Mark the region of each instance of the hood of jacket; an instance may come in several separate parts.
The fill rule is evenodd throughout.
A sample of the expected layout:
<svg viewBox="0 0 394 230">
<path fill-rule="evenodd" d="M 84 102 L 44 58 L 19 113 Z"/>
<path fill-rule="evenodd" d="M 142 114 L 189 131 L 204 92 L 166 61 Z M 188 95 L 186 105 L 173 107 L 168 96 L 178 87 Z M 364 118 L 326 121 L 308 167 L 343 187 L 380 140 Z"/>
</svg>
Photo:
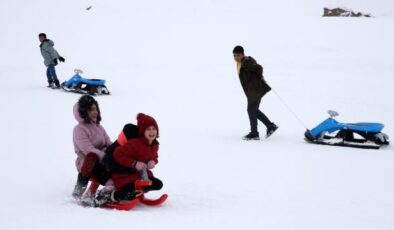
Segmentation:
<svg viewBox="0 0 394 230">
<path fill-rule="evenodd" d="M 83 123 L 84 121 L 82 117 L 80 116 L 79 111 L 79 106 L 78 101 L 73 107 L 73 111 L 74 117 L 77 121 L 79 123 Z"/>
</svg>

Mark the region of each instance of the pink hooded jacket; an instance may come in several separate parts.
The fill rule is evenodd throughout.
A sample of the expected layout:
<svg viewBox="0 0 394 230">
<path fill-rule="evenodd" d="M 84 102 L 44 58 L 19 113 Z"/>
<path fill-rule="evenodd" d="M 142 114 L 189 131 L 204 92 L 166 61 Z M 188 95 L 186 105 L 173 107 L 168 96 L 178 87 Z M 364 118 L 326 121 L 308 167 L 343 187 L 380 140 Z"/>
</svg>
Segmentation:
<svg viewBox="0 0 394 230">
<path fill-rule="evenodd" d="M 73 132 L 73 140 L 75 152 L 77 154 L 76 165 L 78 172 L 81 172 L 81 168 L 83 164 L 86 155 L 91 152 L 96 154 L 99 158 L 101 162 L 105 154 L 105 150 L 111 143 L 110 139 L 103 127 L 101 125 L 93 123 L 85 123 L 79 114 L 78 110 L 79 106 L 77 101 L 73 108 L 74 117 L 78 121 L 78 125 L 75 126 Z"/>
</svg>

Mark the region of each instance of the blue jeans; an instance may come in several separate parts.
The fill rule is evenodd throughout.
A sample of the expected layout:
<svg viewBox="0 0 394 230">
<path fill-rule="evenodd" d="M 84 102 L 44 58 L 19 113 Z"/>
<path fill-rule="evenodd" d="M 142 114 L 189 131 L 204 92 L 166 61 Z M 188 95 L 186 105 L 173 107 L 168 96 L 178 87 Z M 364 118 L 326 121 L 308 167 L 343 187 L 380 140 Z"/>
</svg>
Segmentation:
<svg viewBox="0 0 394 230">
<path fill-rule="evenodd" d="M 55 65 L 51 64 L 47 67 L 47 72 L 46 72 L 48 80 L 48 82 L 53 82 L 58 81 L 55 69 Z"/>
</svg>

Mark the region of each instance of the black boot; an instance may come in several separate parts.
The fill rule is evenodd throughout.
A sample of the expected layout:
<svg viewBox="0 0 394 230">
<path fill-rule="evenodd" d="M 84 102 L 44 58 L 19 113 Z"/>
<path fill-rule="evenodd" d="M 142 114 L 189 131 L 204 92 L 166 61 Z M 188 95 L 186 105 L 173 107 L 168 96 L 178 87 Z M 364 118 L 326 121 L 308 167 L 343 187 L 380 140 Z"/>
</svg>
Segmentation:
<svg viewBox="0 0 394 230">
<path fill-rule="evenodd" d="M 77 199 L 81 198 L 84 193 L 86 190 L 89 180 L 89 178 L 85 177 L 84 177 L 80 174 L 78 174 L 78 177 L 77 182 L 75 186 L 73 191 L 72 196 Z"/>
<path fill-rule="evenodd" d="M 259 133 L 257 132 L 251 132 L 242 138 L 244 139 L 242 140 L 260 140 L 259 135 Z"/>
<path fill-rule="evenodd" d="M 159 190 L 163 187 L 163 183 L 160 179 L 153 177 L 149 177 L 149 181 L 150 179 L 152 183 L 151 185 L 144 188 L 144 193 L 146 193 L 150 191 Z"/>
<path fill-rule="evenodd" d="M 86 185 L 82 185 L 77 183 L 74 188 L 72 195 L 73 197 L 77 199 L 80 198 L 81 198 L 85 191 L 87 187 Z"/>
<path fill-rule="evenodd" d="M 268 126 L 267 129 L 266 138 L 270 137 L 278 128 L 278 126 L 273 123 L 270 123 L 272 124 Z"/>
<path fill-rule="evenodd" d="M 46 87 L 51 88 L 55 87 L 54 86 L 54 82 L 52 81 L 48 81 L 48 86 Z"/>
<path fill-rule="evenodd" d="M 136 198 L 137 196 L 142 195 L 142 192 L 140 192 L 133 190 L 135 191 L 116 191 L 114 194 L 114 200 L 118 201 L 122 201 L 125 202 L 130 201 Z"/>
<path fill-rule="evenodd" d="M 59 80 L 55 80 L 54 83 L 54 84 L 56 86 L 52 87 L 57 89 L 61 87 L 60 86 Z"/>
<path fill-rule="evenodd" d="M 106 190 L 100 190 L 97 195 L 94 201 L 94 206 L 96 207 L 100 207 L 105 204 L 109 202 L 114 202 L 116 201 L 114 197 L 114 193 L 115 191 L 110 190 L 104 191 Z"/>
</svg>

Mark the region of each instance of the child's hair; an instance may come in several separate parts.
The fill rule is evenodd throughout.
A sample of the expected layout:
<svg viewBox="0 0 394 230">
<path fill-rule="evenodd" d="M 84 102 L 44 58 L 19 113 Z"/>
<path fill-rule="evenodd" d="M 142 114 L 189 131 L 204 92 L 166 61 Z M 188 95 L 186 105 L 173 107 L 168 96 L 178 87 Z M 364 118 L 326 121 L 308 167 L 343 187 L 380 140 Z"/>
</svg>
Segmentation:
<svg viewBox="0 0 394 230">
<path fill-rule="evenodd" d="M 81 97 L 80 98 L 78 102 L 78 111 L 80 116 L 84 121 L 86 123 L 90 123 L 91 121 L 88 115 L 88 112 L 92 105 L 96 105 L 97 111 L 98 111 L 97 122 L 95 123 L 100 124 L 101 118 L 101 114 L 98 103 L 92 96 L 88 95 L 85 95 Z"/>
<path fill-rule="evenodd" d="M 47 38 L 47 35 L 44 33 L 40 33 L 39 36 L 40 37 L 44 37 L 45 40 Z"/>
<path fill-rule="evenodd" d="M 243 47 L 238 45 L 239 46 L 235 46 L 233 50 L 233 54 L 244 54 L 244 50 Z"/>
</svg>

